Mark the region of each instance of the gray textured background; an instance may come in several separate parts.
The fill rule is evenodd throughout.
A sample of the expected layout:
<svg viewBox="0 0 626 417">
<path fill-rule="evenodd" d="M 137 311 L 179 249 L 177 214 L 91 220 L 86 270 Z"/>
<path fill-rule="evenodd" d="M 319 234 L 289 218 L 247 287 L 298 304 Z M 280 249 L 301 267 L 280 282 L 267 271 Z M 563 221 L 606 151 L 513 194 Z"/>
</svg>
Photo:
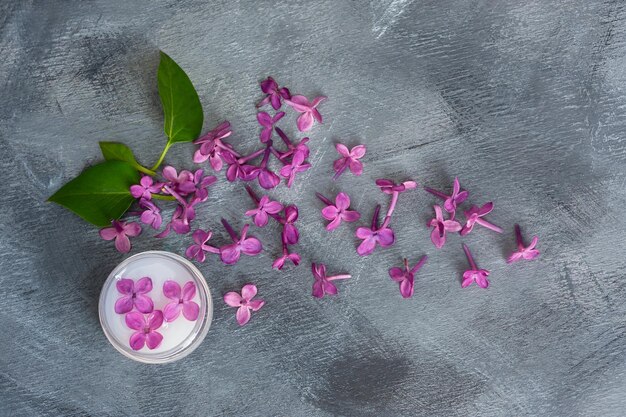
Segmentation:
<svg viewBox="0 0 626 417">
<path fill-rule="evenodd" d="M 4 174 L 0 226 L 0 416 L 278 415 L 285 416 L 626 416 L 625 228 L 626 134 L 626 11 L 620 1 L 333 1 L 321 2 L 165 1 L 3 1 L 0 6 L 0 166 Z M 254 104 L 260 98 L 258 82 L 269 74 L 298 93 L 330 96 L 321 108 L 326 123 L 310 133 L 313 166 L 290 191 L 280 185 L 271 196 L 300 205 L 303 266 L 282 273 L 269 268 L 279 250 L 277 226 L 255 231 L 268 251 L 227 269 L 214 258 L 202 266 L 216 301 L 215 320 L 204 344 L 186 360 L 163 366 L 146 366 L 125 359 L 108 344 L 97 321 L 97 296 L 107 274 L 123 257 L 80 218 L 44 200 L 88 164 L 99 160 L 98 140 L 121 140 L 132 146 L 144 163 L 153 163 L 164 141 L 161 110 L 156 90 L 158 48 L 167 52 L 185 69 L 199 91 L 209 129 L 224 118 L 233 122 L 235 146 L 252 150 L 258 134 Z M 327 234 L 313 192 L 349 191 L 355 207 L 368 219 L 375 203 L 388 201 L 373 185 L 374 178 L 412 179 L 445 189 L 456 174 L 470 191 L 472 203 L 496 202 L 490 220 L 507 228 L 504 236 L 478 229 L 467 238 L 480 265 L 492 271 L 492 287 L 461 289 L 458 281 L 466 264 L 457 235 L 439 252 L 431 246 L 425 226 L 435 200 L 421 189 L 402 195 L 393 223 L 398 244 L 364 259 L 355 255 L 354 223 Z M 216 230 L 216 243 L 226 239 L 218 218 L 223 215 L 239 226 L 250 203 L 241 184 L 220 180 L 194 224 Z M 242 329 L 219 297 L 247 281 L 256 282 L 267 305 Z M 334 141 L 368 144 L 364 176 L 345 175 L 336 183 L 330 182 Z M 405 301 L 385 271 L 406 256 L 414 262 L 425 252 L 432 258 L 417 277 L 415 297 Z M 318 300 L 311 298 L 310 261 L 324 261 L 332 272 L 351 272 L 353 279 L 339 283 L 340 296 Z M 520 222 L 526 235 L 540 235 L 540 260 L 508 267 L 503 259 L 514 247 L 513 222 Z M 147 233 L 134 240 L 133 253 L 156 248 L 181 253 L 191 239 L 175 235 L 160 242 Z M 179 167 L 191 167 L 191 145 L 173 147 L 166 161 Z M 293 113 L 281 124 L 294 134 Z"/>
</svg>

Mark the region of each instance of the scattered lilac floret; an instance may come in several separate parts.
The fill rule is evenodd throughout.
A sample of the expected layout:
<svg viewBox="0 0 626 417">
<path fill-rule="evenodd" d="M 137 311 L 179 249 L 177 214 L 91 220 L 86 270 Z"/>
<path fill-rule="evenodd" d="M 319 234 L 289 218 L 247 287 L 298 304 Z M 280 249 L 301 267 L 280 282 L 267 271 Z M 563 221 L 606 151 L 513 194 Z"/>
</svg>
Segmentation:
<svg viewBox="0 0 626 417">
<path fill-rule="evenodd" d="M 296 152 L 301 152 L 304 156 L 305 159 L 309 157 L 310 151 L 307 145 L 309 138 L 307 137 L 302 138 L 298 144 L 294 145 L 284 132 L 279 127 L 275 127 L 275 131 L 287 146 L 289 151 L 282 152 L 278 157 L 281 161 L 291 156 Z"/>
<path fill-rule="evenodd" d="M 254 222 L 257 227 L 263 227 L 267 225 L 269 216 L 268 215 L 280 213 L 283 209 L 283 205 L 276 201 L 270 201 L 269 196 L 263 196 L 257 204 L 257 208 L 246 211 L 245 214 L 247 216 L 251 216 L 254 218 Z"/>
<path fill-rule="evenodd" d="M 413 268 L 409 268 L 408 261 L 405 257 L 404 262 L 404 269 L 395 267 L 389 269 L 389 275 L 391 279 L 399 284 L 400 292 L 403 298 L 409 298 L 413 296 L 414 290 L 414 276 L 421 268 L 428 258 L 425 254 Z"/>
<path fill-rule="evenodd" d="M 221 141 L 232 134 L 229 121 L 225 121 L 217 127 L 194 141 L 194 144 L 201 145 L 194 154 L 193 159 L 194 163 L 202 163 L 208 159 L 212 168 L 216 171 L 220 171 L 223 166 L 223 162 L 222 158 L 227 154 L 235 157 L 239 157 L 230 144 Z"/>
<path fill-rule="evenodd" d="M 262 81 L 260 85 L 262 92 L 266 94 L 266 97 L 259 103 L 258 103 L 257 107 L 261 107 L 271 102 L 272 107 L 277 111 L 281 106 L 281 99 L 289 99 L 291 96 L 289 91 L 286 87 L 279 88 L 277 83 L 272 77 L 268 77 L 266 80 Z"/>
<path fill-rule="evenodd" d="M 131 279 L 123 278 L 116 282 L 116 287 L 118 291 L 122 296 L 115 303 L 114 309 L 117 314 L 124 314 L 132 311 L 133 307 L 142 313 L 148 313 L 152 312 L 154 307 L 152 299 L 148 296 L 146 294 L 150 292 L 153 286 L 151 278 L 147 277 L 144 277 L 139 279 L 136 283 Z"/>
<path fill-rule="evenodd" d="M 196 284 L 192 281 L 186 282 L 181 290 L 180 284 L 176 281 L 168 280 L 163 285 L 163 294 L 172 301 L 167 304 L 163 310 L 164 321 L 171 322 L 177 319 L 181 312 L 184 318 L 190 321 L 194 321 L 198 319 L 200 308 L 196 302 L 192 301 L 196 294 Z"/>
<path fill-rule="evenodd" d="M 446 241 L 447 232 L 456 232 L 460 231 L 462 227 L 459 222 L 452 217 L 450 219 L 444 220 L 442 210 L 440 206 L 436 205 L 434 206 L 435 216 L 428 224 L 428 226 L 433 228 L 431 235 L 431 241 L 438 249 L 443 247 Z"/>
<path fill-rule="evenodd" d="M 303 132 L 310 130 L 313 125 L 315 120 L 321 124 L 323 121 L 322 117 L 317 109 L 318 105 L 327 98 L 323 96 L 316 97 L 311 103 L 305 96 L 299 95 L 295 95 L 289 99 L 285 99 L 285 102 L 295 110 L 301 114 L 297 120 L 297 126 L 300 131 Z"/>
<path fill-rule="evenodd" d="M 263 128 L 260 135 L 260 141 L 263 143 L 267 143 L 271 138 L 274 129 L 274 125 L 281 119 L 284 117 L 285 113 L 281 111 L 272 116 L 265 112 L 261 112 L 257 113 L 257 119 L 259 123 Z"/>
<path fill-rule="evenodd" d="M 312 263 L 312 272 L 315 280 L 312 289 L 312 296 L 318 298 L 322 298 L 325 294 L 334 295 L 338 294 L 337 288 L 332 281 L 351 278 L 352 275 L 346 274 L 331 276 L 326 276 L 326 266 L 323 264 L 318 264 Z"/>
<path fill-rule="evenodd" d="M 503 231 L 501 228 L 481 218 L 489 214 L 493 209 L 493 202 L 488 202 L 480 208 L 476 206 L 472 206 L 469 210 L 463 212 L 466 218 L 466 223 L 461 231 L 461 235 L 464 236 L 471 232 L 475 224 L 478 224 L 489 229 L 494 231 L 498 233 L 502 233 Z"/>
<path fill-rule="evenodd" d="M 426 191 L 444 200 L 444 209 L 449 213 L 454 213 L 458 205 L 459 205 L 467 199 L 469 194 L 466 190 L 461 191 L 460 187 L 460 183 L 457 176 L 455 177 L 453 185 L 453 190 L 451 195 L 447 195 L 444 193 L 434 189 L 427 187 L 423 187 Z"/>
<path fill-rule="evenodd" d="M 169 189 L 173 189 L 175 191 L 179 194 L 185 196 L 195 191 L 196 190 L 196 186 L 194 182 L 194 174 L 187 170 L 182 170 L 179 174 L 174 167 L 170 166 L 165 166 L 162 171 L 162 176 L 168 180 L 168 184 L 167 185 Z"/>
<path fill-rule="evenodd" d="M 297 244 L 299 240 L 299 232 L 297 228 L 294 223 L 298 220 L 298 207 L 295 205 L 290 205 L 285 208 L 285 217 L 283 221 L 283 225 L 282 238 L 284 243 L 291 245 Z"/>
<path fill-rule="evenodd" d="M 137 351 L 141 349 L 145 346 L 152 350 L 157 348 L 161 343 L 163 339 L 163 335 L 156 330 L 160 328 L 163 322 L 163 313 L 159 310 L 154 310 L 146 316 L 139 312 L 134 311 L 125 315 L 125 322 L 128 327 L 133 330 L 137 330 L 131 335 L 129 342 L 131 348 Z"/>
<path fill-rule="evenodd" d="M 155 230 L 159 229 L 162 223 L 162 217 L 160 213 L 160 208 L 152 201 L 141 198 L 139 204 L 139 206 L 144 209 L 141 213 L 140 217 L 140 221 L 145 224 L 150 226 Z"/>
<path fill-rule="evenodd" d="M 241 295 L 235 291 L 226 293 L 223 298 L 225 303 L 230 306 L 237 308 L 236 319 L 239 325 L 242 326 L 249 322 L 251 315 L 251 311 L 257 312 L 266 303 L 262 300 L 253 300 L 257 293 L 257 287 L 253 284 L 245 284 L 241 290 Z"/>
<path fill-rule="evenodd" d="M 471 253 L 467 245 L 463 244 L 463 248 L 471 268 L 470 270 L 466 270 L 463 275 L 462 285 L 461 283 L 462 288 L 466 288 L 474 282 L 481 288 L 486 288 L 489 286 L 489 282 L 487 278 L 489 274 L 489 270 L 480 269 L 476 266 Z"/>
<path fill-rule="evenodd" d="M 395 241 L 395 236 L 393 230 L 383 225 L 380 229 L 378 226 L 378 217 L 380 210 L 380 205 L 377 205 L 375 209 L 370 228 L 360 227 L 356 230 L 356 235 L 358 238 L 363 240 L 357 248 L 357 253 L 362 256 L 370 255 L 374 251 L 377 244 L 378 244 L 382 247 L 390 247 Z"/>
<path fill-rule="evenodd" d="M 528 260 L 532 260 L 538 257 L 541 253 L 536 249 L 535 249 L 538 242 L 538 236 L 533 236 L 531 243 L 525 247 L 519 224 L 515 224 L 515 229 L 516 239 L 518 250 L 512 253 L 507 260 L 507 263 L 512 263 L 523 259 Z"/>
<path fill-rule="evenodd" d="M 299 152 L 295 152 L 293 157 L 291 163 L 284 166 L 280 171 L 280 175 L 288 179 L 287 184 L 287 188 L 291 187 L 297 173 L 303 172 L 312 167 L 309 163 L 304 163 L 305 157 L 303 153 Z"/>
<path fill-rule="evenodd" d="M 251 256 L 258 255 L 262 250 L 262 245 L 260 241 L 254 237 L 247 237 L 247 234 L 249 227 L 248 223 L 244 226 L 239 237 L 236 233 L 225 219 L 221 219 L 222 223 L 230 236 L 233 242 L 232 244 L 225 245 L 220 248 L 220 253 L 221 259 L 224 264 L 231 265 L 237 263 L 242 253 Z"/>
<path fill-rule="evenodd" d="M 156 194 L 159 193 L 163 184 L 159 182 L 155 183 L 152 177 L 145 175 L 140 179 L 140 184 L 135 184 L 130 187 L 130 191 L 132 196 L 137 199 L 141 198 L 146 200 L 150 200 L 152 198 L 152 194 Z"/>
<path fill-rule="evenodd" d="M 132 246 L 129 237 L 135 237 L 139 235 L 142 230 L 140 225 L 135 222 L 130 222 L 126 223 L 118 220 L 112 220 L 112 227 L 104 228 L 99 231 L 101 238 L 108 241 L 115 239 L 115 246 L 118 251 L 122 253 L 128 253 Z"/>
<path fill-rule="evenodd" d="M 357 211 L 349 210 L 350 204 L 350 197 L 346 193 L 341 192 L 336 196 L 334 204 L 320 193 L 316 193 L 316 196 L 327 205 L 321 211 L 323 217 L 331 222 L 326 227 L 327 230 L 331 231 L 335 229 L 340 225 L 342 220 L 348 222 L 353 222 L 360 219 L 360 213 Z"/>
<path fill-rule="evenodd" d="M 219 254 L 220 250 L 217 248 L 206 244 L 212 236 L 212 231 L 205 231 L 201 229 L 197 229 L 193 234 L 193 239 L 195 243 L 188 247 L 185 253 L 189 259 L 195 259 L 199 262 L 203 263 L 206 259 L 206 253 L 212 253 Z"/>
<path fill-rule="evenodd" d="M 296 253 L 289 253 L 287 244 L 283 242 L 283 255 L 275 260 L 272 265 L 272 269 L 282 270 L 282 269 L 287 261 L 288 260 L 292 262 L 294 266 L 298 266 L 301 261 L 300 255 Z"/>
<path fill-rule="evenodd" d="M 335 172 L 336 172 L 333 178 L 335 180 L 344 172 L 346 168 L 349 168 L 352 173 L 357 176 L 361 175 L 363 171 L 363 165 L 361 161 L 359 161 L 366 153 L 366 145 L 359 145 L 355 146 L 350 150 L 344 145 L 338 142 L 335 146 L 337 151 L 341 156 L 340 158 L 334 161 L 333 166 Z"/>
</svg>

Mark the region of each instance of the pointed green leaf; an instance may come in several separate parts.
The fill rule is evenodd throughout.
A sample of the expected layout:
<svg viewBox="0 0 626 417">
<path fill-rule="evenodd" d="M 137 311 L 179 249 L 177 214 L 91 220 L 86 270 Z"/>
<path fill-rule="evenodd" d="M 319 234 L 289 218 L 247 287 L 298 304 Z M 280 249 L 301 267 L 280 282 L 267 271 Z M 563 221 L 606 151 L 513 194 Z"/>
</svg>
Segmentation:
<svg viewBox="0 0 626 417">
<path fill-rule="evenodd" d="M 165 117 L 164 130 L 169 139 L 168 144 L 179 142 L 188 142 L 197 138 L 201 132 L 203 121 L 203 110 L 197 93 L 187 74 L 165 53 L 162 51 L 158 71 L 158 88 Z"/>
<path fill-rule="evenodd" d="M 125 144 L 118 142 L 99 142 L 102 153 L 104 157 L 107 161 L 112 160 L 124 161 L 129 163 L 137 170 L 146 174 L 154 176 L 155 175 L 154 171 L 147 169 L 137 162 L 131 149 Z"/>
<path fill-rule="evenodd" d="M 61 205 L 72 211 L 87 221 L 97 226 L 102 227 L 109 225 L 111 220 L 120 218 L 128 209 L 134 200 L 130 193 L 130 186 L 139 182 L 139 174 L 135 168 L 127 162 L 112 160 L 87 168 L 77 177 L 66 184 L 47 200 Z"/>
</svg>

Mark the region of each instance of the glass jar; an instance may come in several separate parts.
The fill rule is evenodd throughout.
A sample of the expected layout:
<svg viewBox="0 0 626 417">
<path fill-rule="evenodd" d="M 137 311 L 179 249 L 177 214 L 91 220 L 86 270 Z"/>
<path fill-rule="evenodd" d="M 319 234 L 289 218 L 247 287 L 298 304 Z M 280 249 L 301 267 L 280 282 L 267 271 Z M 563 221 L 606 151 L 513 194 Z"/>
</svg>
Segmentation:
<svg viewBox="0 0 626 417">
<path fill-rule="evenodd" d="M 103 286 L 99 301 L 99 317 L 104 333 L 112 345 L 122 354 L 134 360 L 146 363 L 167 363 L 183 358 L 196 349 L 206 336 L 213 316 L 213 307 L 211 295 L 205 279 L 197 268 L 185 258 L 169 252 L 161 251 L 148 251 L 131 256 L 119 264 L 109 275 Z M 195 294 L 191 298 L 184 290 L 193 287 L 191 283 L 195 284 Z M 196 310 L 195 306 L 186 305 L 183 309 L 184 303 L 198 304 L 197 318 L 192 320 Z M 170 320 L 163 319 L 159 325 L 159 316 L 163 316 L 164 308 L 171 303 L 164 316 Z M 153 303 L 152 313 L 145 302 L 147 296 Z M 169 292 L 163 290 L 166 281 L 173 281 L 178 284 L 168 283 Z M 178 317 L 172 318 L 172 310 L 179 311 Z M 145 284 L 151 280 L 151 290 L 147 291 Z M 135 298 L 142 298 L 143 303 L 139 303 Z M 138 281 L 146 277 L 151 278 L 138 283 Z M 175 296 L 178 292 L 182 293 L 179 298 Z M 117 300 L 127 297 L 123 302 Z M 152 331 L 159 333 L 149 335 Z"/>
</svg>

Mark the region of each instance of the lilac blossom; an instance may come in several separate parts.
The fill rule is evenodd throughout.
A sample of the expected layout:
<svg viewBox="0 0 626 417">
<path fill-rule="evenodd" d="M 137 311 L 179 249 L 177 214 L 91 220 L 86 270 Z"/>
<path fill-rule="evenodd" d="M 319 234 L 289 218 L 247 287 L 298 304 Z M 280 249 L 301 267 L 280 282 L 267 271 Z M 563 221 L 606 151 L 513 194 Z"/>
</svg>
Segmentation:
<svg viewBox="0 0 626 417">
<path fill-rule="evenodd" d="M 298 243 L 299 237 L 299 232 L 294 223 L 298 220 L 298 209 L 296 205 L 290 205 L 285 208 L 285 217 L 283 221 L 283 225 L 282 238 L 284 243 L 291 245 Z"/>
<path fill-rule="evenodd" d="M 468 210 L 463 212 L 466 218 L 466 223 L 463 227 L 461 231 L 461 235 L 464 236 L 471 232 L 475 224 L 478 224 L 489 229 L 494 231 L 498 233 L 502 233 L 503 231 L 501 228 L 481 218 L 489 214 L 493 209 L 493 202 L 488 202 L 481 207 L 473 206 Z"/>
<path fill-rule="evenodd" d="M 302 138 L 298 144 L 295 146 L 285 133 L 279 127 L 275 127 L 275 130 L 279 136 L 287 146 L 288 150 L 286 152 L 282 152 L 279 156 L 279 160 L 283 160 L 294 154 L 296 152 L 302 153 L 305 159 L 309 157 L 310 151 L 309 147 L 306 145 L 310 139 L 307 137 Z"/>
<path fill-rule="evenodd" d="M 231 265 L 237 263 L 242 253 L 251 256 L 258 255 L 262 249 L 262 245 L 260 241 L 254 237 L 247 237 L 247 233 L 249 228 L 248 224 L 244 225 L 240 237 L 225 219 L 221 219 L 222 223 L 234 243 L 225 245 L 220 248 L 220 253 L 221 259 L 224 264 Z"/>
<path fill-rule="evenodd" d="M 158 182 L 154 184 L 153 178 L 149 176 L 145 175 L 140 179 L 140 184 L 135 184 L 130 187 L 130 192 L 133 197 L 138 199 L 142 198 L 146 200 L 150 200 L 152 198 L 152 194 L 156 194 L 159 193 L 163 184 Z"/>
<path fill-rule="evenodd" d="M 249 322 L 251 315 L 251 311 L 257 312 L 266 303 L 262 300 L 253 300 L 257 293 L 257 287 L 253 284 L 245 284 L 241 290 L 241 295 L 235 291 L 226 293 L 223 298 L 225 303 L 231 307 L 237 307 L 236 318 L 239 325 L 242 326 Z"/>
<path fill-rule="evenodd" d="M 162 223 L 162 218 L 160 212 L 160 208 L 152 201 L 141 198 L 139 204 L 139 206 L 144 209 L 141 213 L 140 217 L 140 221 L 145 224 L 150 226 L 155 230 L 159 229 Z"/>
<path fill-rule="evenodd" d="M 379 228 L 378 225 L 378 217 L 380 210 L 380 205 L 377 205 L 375 209 L 370 228 L 360 227 L 356 230 L 356 235 L 358 238 L 363 240 L 357 249 L 357 253 L 362 256 L 370 255 L 374 250 L 377 243 L 382 247 L 390 247 L 395 241 L 395 236 L 393 230 L 385 225 Z"/>
<path fill-rule="evenodd" d="M 277 111 L 281 106 L 281 99 L 289 99 L 291 96 L 289 91 L 286 87 L 279 88 L 277 83 L 272 77 L 268 77 L 267 79 L 261 82 L 261 89 L 267 96 L 259 103 L 258 103 L 257 107 L 261 107 L 271 102 L 272 107 Z"/>
<path fill-rule="evenodd" d="M 283 209 L 283 205 L 276 201 L 270 201 L 269 197 L 264 195 L 257 204 L 257 208 L 246 211 L 245 214 L 247 216 L 251 216 L 254 218 L 254 222 L 257 227 L 264 227 L 268 222 L 268 215 L 280 213 Z"/>
<path fill-rule="evenodd" d="M 312 167 L 309 163 L 304 163 L 305 156 L 300 152 L 295 152 L 292 159 L 291 163 L 284 166 L 280 171 L 280 175 L 288 179 L 287 183 L 287 187 L 291 187 L 297 173 L 303 172 Z"/>
<path fill-rule="evenodd" d="M 283 242 L 283 252 L 282 256 L 273 261 L 272 267 L 273 269 L 282 270 L 282 269 L 287 261 L 288 260 L 292 262 L 294 266 L 298 266 L 301 261 L 300 255 L 296 253 L 289 253 L 287 244 Z"/>
<path fill-rule="evenodd" d="M 326 227 L 327 230 L 331 231 L 335 229 L 340 225 L 342 220 L 348 222 L 353 222 L 360 219 L 360 213 L 357 211 L 349 210 L 350 204 L 350 197 L 341 191 L 335 198 L 335 203 L 329 200 L 320 193 L 316 193 L 316 196 L 327 205 L 322 210 L 322 215 L 325 219 L 330 221 Z"/>
<path fill-rule="evenodd" d="M 194 183 L 194 175 L 190 171 L 186 170 L 181 170 L 180 175 L 173 166 L 165 166 L 162 171 L 162 176 L 168 180 L 167 186 L 163 189 L 168 191 L 172 189 L 178 193 L 182 195 L 188 195 L 196 190 L 196 186 Z"/>
<path fill-rule="evenodd" d="M 116 287 L 118 291 L 122 296 L 115 303 L 114 309 L 117 314 L 124 314 L 133 310 L 133 307 L 142 313 L 149 313 L 153 311 L 154 305 L 152 299 L 146 295 L 148 293 L 153 289 L 153 284 L 150 277 L 144 277 L 135 282 L 134 280 L 127 278 L 122 278 L 116 282 Z"/>
<path fill-rule="evenodd" d="M 344 145 L 338 142 L 335 146 L 337 151 L 341 156 L 340 158 L 334 161 L 333 167 L 336 173 L 332 179 L 337 179 L 348 167 L 352 173 L 357 176 L 361 175 L 363 171 L 363 164 L 359 160 L 365 155 L 366 151 L 365 145 L 359 145 L 355 146 L 350 150 Z"/>
<path fill-rule="evenodd" d="M 490 285 L 487 276 L 489 275 L 489 271 L 483 269 L 479 269 L 476 265 L 473 258 L 471 253 L 467 245 L 463 244 L 463 248 L 471 268 L 470 270 L 466 270 L 463 275 L 462 285 L 461 283 L 462 288 L 466 288 L 474 282 L 481 288 L 486 288 Z"/>
<path fill-rule="evenodd" d="M 122 253 L 126 253 L 130 251 L 131 245 L 129 237 L 137 237 L 141 232 L 141 226 L 135 222 L 130 222 L 126 223 L 118 220 L 112 220 L 112 227 L 104 228 L 99 231 L 101 238 L 108 241 L 115 239 L 115 246 L 118 251 Z"/>
<path fill-rule="evenodd" d="M 446 220 L 443 217 L 442 208 L 438 205 L 434 205 L 435 217 L 429 222 L 428 226 L 433 228 L 431 235 L 431 242 L 439 249 L 445 245 L 447 232 L 457 232 L 461 230 L 461 224 L 452 217 Z"/>
<path fill-rule="evenodd" d="M 161 343 L 163 339 L 163 335 L 156 330 L 160 328 L 163 322 L 163 313 L 159 310 L 154 310 L 146 316 L 138 312 L 133 311 L 125 315 L 125 322 L 128 327 L 133 330 L 137 330 L 131 335 L 129 342 L 131 348 L 137 351 L 141 349 L 145 346 L 152 350 L 157 348 Z"/>
<path fill-rule="evenodd" d="M 311 129 L 315 120 L 322 124 L 323 120 L 322 117 L 317 109 L 318 105 L 327 98 L 323 96 L 316 97 L 311 103 L 305 96 L 299 95 L 295 95 L 289 99 L 285 99 L 285 102 L 297 112 L 302 113 L 297 120 L 297 127 L 302 132 L 307 131 Z"/>
<path fill-rule="evenodd" d="M 220 250 L 217 248 L 206 244 L 212 236 L 212 231 L 205 231 L 201 229 L 197 229 L 193 234 L 193 240 L 195 243 L 188 247 L 185 253 L 189 259 L 195 259 L 199 262 L 204 262 L 206 258 L 206 253 L 212 253 L 219 254 Z"/>
<path fill-rule="evenodd" d="M 325 294 L 334 295 L 338 294 L 337 288 L 332 281 L 351 278 L 351 275 L 345 274 L 330 276 L 326 276 L 326 266 L 323 264 L 318 264 L 312 263 L 312 272 L 315 280 L 312 289 L 312 293 L 313 297 L 320 298 L 324 297 Z"/>
<path fill-rule="evenodd" d="M 532 260 L 538 257 L 541 253 L 536 249 L 535 249 L 538 242 L 538 236 L 533 236 L 531 243 L 525 247 L 519 224 L 515 224 L 515 230 L 517 246 L 518 250 L 511 254 L 507 260 L 507 263 L 512 263 L 518 261 L 522 259 L 528 260 Z"/>
<path fill-rule="evenodd" d="M 230 144 L 221 141 L 232 134 L 229 121 L 225 121 L 217 127 L 194 141 L 194 144 L 201 145 L 194 154 L 193 159 L 194 163 L 202 163 L 208 159 L 212 168 L 216 171 L 220 171 L 222 169 L 223 163 L 222 157 L 227 154 L 239 157 Z"/>
<path fill-rule="evenodd" d="M 284 117 L 285 113 L 281 111 L 272 116 L 265 112 L 261 112 L 257 113 L 257 119 L 259 123 L 263 128 L 260 135 L 260 141 L 263 143 L 267 143 L 271 139 L 272 133 L 274 129 L 274 124 L 276 124 L 280 119 Z"/>
<path fill-rule="evenodd" d="M 433 189 L 429 187 L 423 187 L 426 191 L 444 200 L 444 209 L 449 213 L 454 213 L 459 205 L 465 201 L 468 198 L 469 194 L 466 190 L 461 191 L 460 184 L 458 177 L 455 177 L 453 184 L 453 190 L 451 195 L 447 195 L 440 191 Z"/>
<path fill-rule="evenodd" d="M 409 298 L 413 296 L 414 290 L 414 274 L 418 272 L 427 260 L 428 258 L 425 254 L 413 268 L 409 268 L 408 261 L 405 257 L 404 262 L 404 269 L 394 267 L 389 269 L 389 275 L 392 280 L 399 283 L 400 292 L 403 298 Z"/>
<path fill-rule="evenodd" d="M 192 281 L 186 282 L 181 290 L 180 284 L 176 281 L 168 280 L 163 285 L 163 294 L 172 301 L 167 304 L 163 310 L 164 321 L 171 322 L 177 319 L 181 312 L 184 318 L 190 321 L 194 321 L 198 319 L 200 306 L 195 302 L 193 300 L 196 294 L 196 284 Z"/>
</svg>

